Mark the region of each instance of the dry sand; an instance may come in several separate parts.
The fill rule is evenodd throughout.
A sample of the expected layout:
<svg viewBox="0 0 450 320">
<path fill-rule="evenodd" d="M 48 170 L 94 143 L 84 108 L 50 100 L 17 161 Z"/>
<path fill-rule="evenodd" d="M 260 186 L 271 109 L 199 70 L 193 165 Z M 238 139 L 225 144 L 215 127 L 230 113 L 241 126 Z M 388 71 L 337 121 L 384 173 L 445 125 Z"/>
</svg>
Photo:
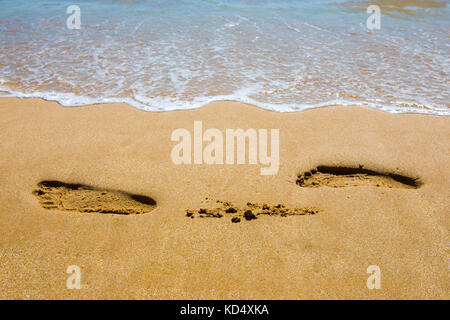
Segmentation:
<svg viewBox="0 0 450 320">
<path fill-rule="evenodd" d="M 288 114 L 271 112 L 240 103 L 226 102 L 214 103 L 196 110 L 159 113 L 144 112 L 122 104 L 96 105 L 66 109 L 56 103 L 35 99 L 2 98 L 0 105 L 0 298 L 5 299 L 95 299 L 99 298 L 176 299 L 344 299 L 449 299 L 448 267 L 450 118 L 412 114 L 395 115 L 359 107 L 329 107 Z M 280 167 L 277 176 L 260 176 L 260 165 L 174 165 L 169 155 L 175 143 L 170 140 L 172 131 L 178 128 L 193 129 L 193 120 L 202 120 L 204 128 L 280 129 Z M 283 217 L 279 215 L 260 215 L 254 220 L 235 223 L 226 214 L 220 218 L 200 218 L 196 210 L 220 205 L 216 200 L 232 202 L 234 206 L 245 209 L 247 202 L 272 205 L 281 204 L 288 208 L 319 208 L 318 213 Z M 387 175 L 378 176 L 361 172 L 346 176 L 314 171 L 309 184 L 299 181 L 304 173 L 321 166 L 360 168 Z M 138 207 L 136 195 L 150 197 L 157 203 L 144 214 L 104 214 L 114 201 L 124 210 Z M 66 289 L 67 268 L 70 264 L 81 267 L 81 290 Z M 366 285 L 368 265 L 378 265 L 381 270 L 381 290 L 369 290 Z M 390 176 L 420 178 L 420 187 L 395 185 Z M 37 185 L 43 181 L 58 181 L 70 184 L 83 184 L 82 188 L 52 183 Z M 193 219 L 186 216 L 186 209 L 192 209 L 197 216 Z"/>
</svg>

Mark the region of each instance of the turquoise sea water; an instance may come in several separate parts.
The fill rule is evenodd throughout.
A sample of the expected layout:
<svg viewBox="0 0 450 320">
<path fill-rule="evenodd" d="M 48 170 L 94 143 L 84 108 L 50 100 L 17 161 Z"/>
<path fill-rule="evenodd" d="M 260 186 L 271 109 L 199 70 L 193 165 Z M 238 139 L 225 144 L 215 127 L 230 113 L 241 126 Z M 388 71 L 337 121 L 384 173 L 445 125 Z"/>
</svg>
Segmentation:
<svg viewBox="0 0 450 320">
<path fill-rule="evenodd" d="M 237 0 L 153 0 L 131 1 L 0 0 L 0 96 L 40 97 L 69 106 L 108 102 L 126 102 L 138 108 L 153 111 L 195 108 L 215 100 L 234 100 L 248 102 L 269 109 L 280 111 L 296 111 L 311 107 L 335 104 L 359 104 L 395 113 L 412 112 L 450 115 L 449 75 L 450 69 L 450 11 L 447 1 L 388 0 L 354 1 L 319 0 L 315 1 Z M 365 10 L 371 3 L 381 7 L 381 29 L 369 31 L 365 21 L 370 15 Z M 67 29 L 66 20 L 70 16 L 65 9 L 71 5 L 78 5 L 81 12 L 81 29 Z"/>
</svg>

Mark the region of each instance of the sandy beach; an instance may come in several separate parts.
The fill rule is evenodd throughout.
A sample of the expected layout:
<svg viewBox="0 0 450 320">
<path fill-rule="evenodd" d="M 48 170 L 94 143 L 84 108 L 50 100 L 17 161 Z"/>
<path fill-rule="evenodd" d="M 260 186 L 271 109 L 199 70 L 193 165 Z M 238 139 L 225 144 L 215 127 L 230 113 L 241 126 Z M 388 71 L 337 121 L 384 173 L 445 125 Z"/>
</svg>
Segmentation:
<svg viewBox="0 0 450 320">
<path fill-rule="evenodd" d="M 157 113 L 142 111 L 124 104 L 104 104 L 79 107 L 61 107 L 58 103 L 35 99 L 1 98 L 0 103 L 0 299 L 449 299 L 448 267 L 450 119 L 443 116 L 387 113 L 355 106 L 317 108 L 295 113 L 279 113 L 236 102 L 216 102 L 198 109 Z M 171 141 L 171 133 L 180 127 L 193 131 L 194 121 L 202 121 L 203 128 L 279 129 L 279 171 L 273 175 L 260 175 L 260 165 L 174 164 L 170 155 L 176 142 Z M 233 223 L 228 215 L 201 218 L 198 213 L 201 208 L 214 209 L 224 202 L 244 210 L 248 203 L 289 208 L 316 208 L 315 214 L 281 215 L 260 214 L 256 219 Z M 72 265 L 79 266 L 81 271 L 81 290 L 68 290 L 66 269 Z M 366 284 L 368 276 L 367 267 L 377 265 L 381 271 L 381 290 L 369 290 Z M 83 212 L 78 204 L 89 200 L 90 207 L 102 208 L 102 196 L 110 197 L 109 210 L 119 213 Z M 363 168 L 359 174 L 339 174 L 338 168 Z M 306 173 L 313 176 L 310 185 L 299 181 Z M 142 210 L 132 201 L 145 202 L 149 199 Z M 188 217 L 185 210 L 193 210 L 195 218 Z M 407 181 L 421 181 L 418 185 L 409 185 Z M 325 173 L 323 166 L 334 169 Z M 52 202 L 58 196 L 59 205 Z"/>
</svg>

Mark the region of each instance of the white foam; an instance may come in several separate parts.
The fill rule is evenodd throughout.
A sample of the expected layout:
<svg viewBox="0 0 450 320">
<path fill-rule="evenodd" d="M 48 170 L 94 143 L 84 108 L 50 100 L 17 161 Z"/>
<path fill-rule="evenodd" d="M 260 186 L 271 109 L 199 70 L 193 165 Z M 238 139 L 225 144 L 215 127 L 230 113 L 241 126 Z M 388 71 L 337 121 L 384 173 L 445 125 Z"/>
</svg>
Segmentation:
<svg viewBox="0 0 450 320">
<path fill-rule="evenodd" d="M 137 95 L 132 98 L 114 98 L 102 97 L 94 98 L 86 96 L 78 96 L 72 93 L 46 92 L 23 93 L 15 91 L 10 92 L 4 87 L 0 86 L 0 97 L 39 98 L 49 101 L 55 101 L 66 107 L 75 107 L 95 104 L 118 103 L 124 103 L 145 111 L 158 112 L 193 109 L 202 107 L 212 102 L 227 101 L 235 101 L 254 105 L 261 108 L 278 112 L 297 112 L 312 108 L 316 108 L 330 106 L 347 106 L 354 105 L 366 107 L 397 114 L 404 113 L 411 113 L 430 114 L 447 116 L 450 115 L 449 109 L 436 107 L 428 107 L 424 105 L 419 106 L 414 103 L 399 102 L 400 105 L 396 107 L 378 102 L 366 101 L 361 101 L 357 102 L 343 99 L 336 99 L 314 104 L 300 104 L 294 103 L 274 104 L 261 102 L 244 95 L 249 90 L 242 90 L 233 94 L 210 97 L 203 96 L 195 98 L 189 101 L 182 101 L 174 99 L 159 97 L 150 98 Z"/>
<path fill-rule="evenodd" d="M 330 9 L 328 0 L 311 3 L 295 1 L 219 1 L 209 2 L 187 1 L 181 11 L 173 2 L 146 0 L 129 3 L 94 1 L 83 3 L 83 26 L 80 30 L 68 30 L 60 26 L 66 17 L 56 1 L 49 3 L 45 11 L 31 0 L 22 0 L 30 6 L 29 12 L 15 17 L 14 2 L 7 7 L 0 1 L 0 48 L 0 96 L 35 97 L 56 101 L 67 107 L 98 103 L 123 102 L 150 112 L 197 108 L 214 101 L 232 100 L 253 104 L 263 108 L 281 112 L 292 112 L 329 105 L 360 105 L 393 113 L 419 113 L 449 115 L 448 77 L 450 66 L 447 22 L 439 16 L 421 19 L 412 24 L 408 21 L 383 16 L 383 30 L 376 32 L 368 30 L 358 14 L 335 6 Z"/>
</svg>

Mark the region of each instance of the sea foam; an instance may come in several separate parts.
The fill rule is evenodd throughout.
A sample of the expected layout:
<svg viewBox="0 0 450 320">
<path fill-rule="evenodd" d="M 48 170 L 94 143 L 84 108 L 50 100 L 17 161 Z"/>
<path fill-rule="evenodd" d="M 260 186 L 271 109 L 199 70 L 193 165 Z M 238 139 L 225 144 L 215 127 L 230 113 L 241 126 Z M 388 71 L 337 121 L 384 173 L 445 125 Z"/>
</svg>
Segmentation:
<svg viewBox="0 0 450 320">
<path fill-rule="evenodd" d="M 147 111 L 162 111 L 197 108 L 213 101 L 230 100 L 246 102 L 268 109 L 283 112 L 291 112 L 328 105 L 360 105 L 395 113 L 411 112 L 446 115 L 450 113 L 448 78 L 450 66 L 448 36 L 450 21 L 446 2 L 439 1 L 427 8 L 411 0 L 405 8 L 396 6 L 394 0 L 387 11 L 390 15 L 381 15 L 381 30 L 367 30 L 366 2 L 352 2 L 320 0 L 311 2 L 289 1 L 126 1 L 98 1 L 80 2 L 81 29 L 69 30 L 66 25 L 68 1 L 20 0 L 0 3 L 0 96 L 37 97 L 57 101 L 66 107 L 97 103 L 123 102 Z"/>
</svg>

